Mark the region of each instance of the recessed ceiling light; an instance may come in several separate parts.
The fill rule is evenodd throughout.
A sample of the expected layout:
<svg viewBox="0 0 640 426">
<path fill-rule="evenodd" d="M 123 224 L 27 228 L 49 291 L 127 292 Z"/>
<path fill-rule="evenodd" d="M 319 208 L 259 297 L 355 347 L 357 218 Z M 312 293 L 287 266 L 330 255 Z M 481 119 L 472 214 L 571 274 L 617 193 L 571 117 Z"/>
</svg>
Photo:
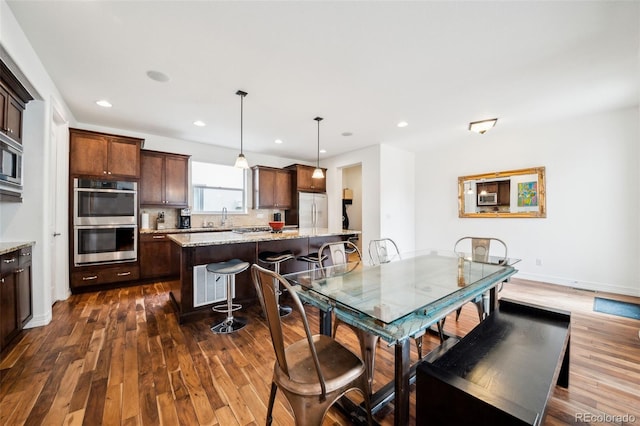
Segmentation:
<svg viewBox="0 0 640 426">
<path fill-rule="evenodd" d="M 325 153 L 328 152 L 324 149 L 320 149 L 319 152 L 321 153 Z"/>
<path fill-rule="evenodd" d="M 148 70 L 146 74 L 149 78 L 155 81 L 160 82 L 167 82 L 170 80 L 169 76 L 159 71 L 152 70 Z"/>
<path fill-rule="evenodd" d="M 194 125 L 199 127 L 203 127 L 206 126 L 206 122 L 205 124 L 204 122 L 200 120 L 197 120 L 193 122 Z"/>
<path fill-rule="evenodd" d="M 277 144 L 281 144 L 284 142 L 280 139 L 276 139 L 274 142 Z"/>
<path fill-rule="evenodd" d="M 109 101 L 105 100 L 100 100 L 96 101 L 96 104 L 100 106 L 105 108 L 109 108 L 113 106 L 112 105 Z"/>
<path fill-rule="evenodd" d="M 401 121 L 397 123 L 397 127 L 403 128 L 408 126 L 408 122 L 404 121 Z"/>
<path fill-rule="evenodd" d="M 346 131 L 346 132 L 341 133 L 342 136 L 347 137 L 351 136 L 354 134 L 351 132 Z"/>
</svg>

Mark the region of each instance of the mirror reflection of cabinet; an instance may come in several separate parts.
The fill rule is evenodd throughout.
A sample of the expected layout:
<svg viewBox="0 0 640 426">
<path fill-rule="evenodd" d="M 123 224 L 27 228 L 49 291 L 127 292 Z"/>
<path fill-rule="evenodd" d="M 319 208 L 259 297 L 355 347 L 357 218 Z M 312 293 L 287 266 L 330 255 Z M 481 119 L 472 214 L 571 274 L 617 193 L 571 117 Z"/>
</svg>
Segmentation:
<svg viewBox="0 0 640 426">
<path fill-rule="evenodd" d="M 546 217 L 545 194 L 545 167 L 532 168 L 458 177 L 459 217 L 532 217 L 541 218 Z"/>
</svg>

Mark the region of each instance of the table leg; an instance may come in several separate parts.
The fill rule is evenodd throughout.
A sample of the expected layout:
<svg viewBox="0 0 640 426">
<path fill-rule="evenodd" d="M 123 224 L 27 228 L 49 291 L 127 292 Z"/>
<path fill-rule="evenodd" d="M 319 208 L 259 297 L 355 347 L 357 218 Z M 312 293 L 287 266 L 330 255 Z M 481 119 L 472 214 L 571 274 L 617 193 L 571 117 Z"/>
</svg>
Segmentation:
<svg viewBox="0 0 640 426">
<path fill-rule="evenodd" d="M 394 425 L 403 426 L 409 424 L 409 417 L 410 377 L 410 350 L 409 339 L 404 339 L 396 343 L 395 348 L 395 396 Z"/>
</svg>

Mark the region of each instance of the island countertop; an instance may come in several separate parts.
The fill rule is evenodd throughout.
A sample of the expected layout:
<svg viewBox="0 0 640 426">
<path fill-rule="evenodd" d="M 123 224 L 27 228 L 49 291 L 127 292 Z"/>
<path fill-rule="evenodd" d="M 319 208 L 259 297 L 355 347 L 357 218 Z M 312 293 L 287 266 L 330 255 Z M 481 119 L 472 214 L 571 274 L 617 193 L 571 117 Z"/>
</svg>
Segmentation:
<svg viewBox="0 0 640 426">
<path fill-rule="evenodd" d="M 167 237 L 182 247 L 196 247 L 231 244 L 279 240 L 305 238 L 335 236 L 347 236 L 356 234 L 360 234 L 360 231 L 352 230 L 332 230 L 325 228 L 302 228 L 300 229 L 286 229 L 278 233 L 273 233 L 268 231 L 260 232 L 252 232 L 240 233 L 231 231 L 223 232 L 203 232 L 189 233 L 169 234 Z"/>
</svg>

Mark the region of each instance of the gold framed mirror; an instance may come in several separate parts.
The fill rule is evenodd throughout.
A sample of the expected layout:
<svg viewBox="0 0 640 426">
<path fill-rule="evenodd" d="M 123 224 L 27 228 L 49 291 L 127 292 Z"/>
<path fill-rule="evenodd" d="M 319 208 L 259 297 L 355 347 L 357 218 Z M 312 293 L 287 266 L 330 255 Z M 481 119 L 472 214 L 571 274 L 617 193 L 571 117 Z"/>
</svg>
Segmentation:
<svg viewBox="0 0 640 426">
<path fill-rule="evenodd" d="M 493 218 L 497 217 L 514 218 L 546 218 L 545 166 L 525 169 L 513 170 L 465 176 L 458 177 L 458 194 L 459 218 Z"/>
</svg>

